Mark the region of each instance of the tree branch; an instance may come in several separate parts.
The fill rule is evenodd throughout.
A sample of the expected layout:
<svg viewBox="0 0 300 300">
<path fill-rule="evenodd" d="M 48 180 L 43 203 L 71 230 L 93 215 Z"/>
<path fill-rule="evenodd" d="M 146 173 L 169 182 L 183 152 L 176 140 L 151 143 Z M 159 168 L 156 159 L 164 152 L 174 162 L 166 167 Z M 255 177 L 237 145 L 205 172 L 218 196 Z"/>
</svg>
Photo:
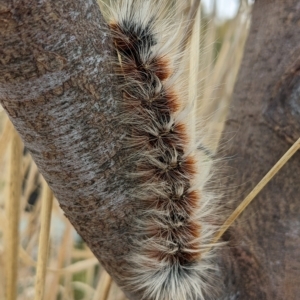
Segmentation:
<svg viewBox="0 0 300 300">
<path fill-rule="evenodd" d="M 238 80 L 236 84 L 230 115 L 225 127 L 224 140 L 232 140 L 224 156 L 236 158 L 226 161 L 227 172 L 224 177 L 224 186 L 231 186 L 227 200 L 235 199 L 234 208 L 243 199 L 278 160 L 300 136 L 300 120 L 299 116 L 300 100 L 299 96 L 300 82 L 300 49 L 299 38 L 300 6 L 298 0 L 280 1 L 257 0 L 254 6 L 252 24 Z M 232 229 L 227 232 L 227 239 L 231 243 L 232 261 L 224 267 L 226 275 L 234 286 L 232 290 L 241 299 L 297 299 L 300 292 L 300 268 L 299 249 L 300 237 L 299 224 L 300 207 L 299 203 L 300 183 L 299 153 L 297 153 L 263 190 L 246 210 Z M 232 139 L 232 132 L 236 136 Z"/>
<path fill-rule="evenodd" d="M 25 0 L 0 2 L 0 101 L 33 157 L 40 171 L 53 191 L 67 217 L 114 279 L 120 283 L 124 255 L 128 253 L 129 227 L 135 209 L 126 200 L 126 183 L 122 174 L 122 157 L 127 153 L 121 152 L 123 132 L 115 119 L 119 112 L 116 100 L 118 94 L 113 85 L 116 79 L 113 74 L 109 63 L 111 55 L 111 42 L 107 27 L 95 0 L 66 0 L 62 1 L 50 0 L 41 1 Z"/>
</svg>

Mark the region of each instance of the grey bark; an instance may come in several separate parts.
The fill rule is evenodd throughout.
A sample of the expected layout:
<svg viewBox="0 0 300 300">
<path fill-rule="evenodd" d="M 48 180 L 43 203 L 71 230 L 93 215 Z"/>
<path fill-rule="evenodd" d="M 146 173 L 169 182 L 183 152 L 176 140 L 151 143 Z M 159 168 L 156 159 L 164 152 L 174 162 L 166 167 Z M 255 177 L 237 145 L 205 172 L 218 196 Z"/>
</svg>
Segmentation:
<svg viewBox="0 0 300 300">
<path fill-rule="evenodd" d="M 5 1 L 1 0 L 0 5 L 0 101 L 30 152 L 40 171 L 50 186 L 69 220 L 113 278 L 119 283 L 123 265 L 130 241 L 129 227 L 135 208 L 128 204 L 127 188 L 122 175 L 122 157 L 127 154 L 121 150 L 123 133 L 115 118 L 118 113 L 117 92 L 114 87 L 116 80 L 108 63 L 111 56 L 111 43 L 108 29 L 95 0 L 67 0 L 61 1 L 51 0 L 41 1 L 25 0 Z"/>
<path fill-rule="evenodd" d="M 226 151 L 221 154 L 229 158 L 223 166 L 227 170 L 223 175 L 223 186 L 230 186 L 225 201 L 232 202 L 233 208 L 242 200 L 288 149 L 300 136 L 300 0 L 257 0 L 254 6 L 251 30 L 246 46 L 243 60 L 233 96 L 231 111 L 225 128 L 223 139 L 231 141 L 225 145 Z M 297 153 L 266 187 L 246 210 L 232 229 L 228 231 L 224 238 L 229 241 L 229 247 L 222 253 L 224 273 L 227 277 L 226 288 L 235 299 L 283 299 L 288 300 L 299 299 L 300 291 L 300 164 L 300 153 Z"/>
</svg>

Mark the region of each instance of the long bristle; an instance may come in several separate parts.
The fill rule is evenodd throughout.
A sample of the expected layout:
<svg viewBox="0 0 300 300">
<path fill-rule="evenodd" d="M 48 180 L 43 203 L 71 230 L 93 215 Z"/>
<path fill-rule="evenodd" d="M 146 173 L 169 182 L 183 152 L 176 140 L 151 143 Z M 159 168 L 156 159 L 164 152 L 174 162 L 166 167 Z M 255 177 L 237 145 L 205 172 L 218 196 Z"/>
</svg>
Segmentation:
<svg viewBox="0 0 300 300">
<path fill-rule="evenodd" d="M 184 22 L 165 4 L 149 1 L 124 0 L 111 9 L 112 20 L 110 24 L 115 50 L 113 61 L 122 93 L 120 104 L 121 113 L 119 117 L 127 132 L 124 148 L 129 149 L 131 154 L 128 158 L 128 180 L 133 180 L 135 187 L 132 193 L 132 200 L 140 207 L 144 207 L 143 214 L 136 219 L 133 225 L 137 233 L 133 235 L 131 251 L 127 258 L 126 277 L 121 279 L 125 290 L 133 291 L 141 290 L 144 300 L 173 300 L 204 299 L 213 270 L 210 260 L 213 255 L 212 251 L 205 251 L 216 229 L 208 220 L 208 214 L 211 221 L 215 208 L 215 199 L 202 188 L 206 182 L 199 182 L 201 167 L 195 137 L 195 122 L 189 122 L 194 105 L 190 103 L 188 85 L 182 82 L 182 64 L 177 65 L 178 59 L 185 53 L 178 53 L 181 47 L 182 33 L 186 33 L 185 28 L 177 29 L 175 21 L 183 26 Z"/>
</svg>

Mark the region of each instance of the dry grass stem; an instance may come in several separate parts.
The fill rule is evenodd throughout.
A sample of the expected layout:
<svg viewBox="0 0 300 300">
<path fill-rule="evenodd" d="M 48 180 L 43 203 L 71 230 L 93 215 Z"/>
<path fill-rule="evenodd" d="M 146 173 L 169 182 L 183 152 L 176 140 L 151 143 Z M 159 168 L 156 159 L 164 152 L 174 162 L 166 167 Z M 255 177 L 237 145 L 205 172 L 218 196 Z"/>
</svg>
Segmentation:
<svg viewBox="0 0 300 300">
<path fill-rule="evenodd" d="M 94 295 L 93 300 L 107 300 L 109 293 L 112 281 L 112 280 L 109 274 L 104 270 L 103 270 L 97 287 Z"/>
<path fill-rule="evenodd" d="M 88 259 L 79 261 L 72 264 L 71 264 L 65 268 L 59 269 L 48 268 L 48 271 L 59 273 L 70 274 L 78 273 L 79 272 L 84 271 L 88 268 L 96 266 L 99 263 L 98 260 L 94 257 Z"/>
<path fill-rule="evenodd" d="M 200 9 L 200 6 L 201 0 L 193 0 L 193 2 L 191 5 L 187 19 L 187 24 L 185 30 L 183 34 L 183 39 L 181 42 L 180 49 L 180 53 L 183 53 L 189 40 L 191 36 L 191 32 L 192 32 L 195 25 L 195 23 L 197 19 L 197 15 Z"/>
<path fill-rule="evenodd" d="M 57 250 L 58 254 L 55 261 L 51 262 L 56 266 L 57 269 L 61 269 L 66 261 L 69 254 L 68 248 L 71 244 L 72 238 L 72 228 L 70 223 L 66 223 L 65 230 L 60 245 Z M 49 280 L 50 284 L 46 287 L 48 292 L 45 295 L 45 300 L 55 300 L 57 299 L 57 295 L 62 288 L 59 284 L 60 276 L 53 272 L 53 273 L 49 272 Z M 55 207 L 57 205 L 56 201 L 53 206 Z"/>
<path fill-rule="evenodd" d="M 200 57 L 199 53 L 200 45 L 200 38 L 201 16 L 201 7 L 198 0 L 194 0 L 190 10 L 195 9 L 196 4 L 196 13 L 194 23 L 192 29 L 191 39 L 190 43 L 189 64 L 189 83 L 188 81 L 189 89 L 189 103 L 193 104 L 193 113 L 191 117 L 192 118 L 191 127 L 192 132 L 191 135 L 194 139 L 191 143 L 195 144 L 196 136 L 196 120 L 197 118 L 196 113 L 196 109 L 198 89 L 198 85 L 199 63 Z"/>
<path fill-rule="evenodd" d="M 8 145 L 10 140 L 13 133 L 13 126 L 10 121 L 10 120 L 7 119 L 3 130 L 1 135 L 0 136 L 0 160 L 4 158 L 5 151 L 8 149 Z"/>
<path fill-rule="evenodd" d="M 46 269 L 48 257 L 50 227 L 51 221 L 52 204 L 53 200 L 53 196 L 52 192 L 45 181 L 43 179 L 42 209 L 41 207 L 41 226 L 39 240 L 38 260 L 37 265 L 36 275 L 35 292 L 35 300 L 42 300 L 43 298 L 45 282 L 46 274 Z"/>
<path fill-rule="evenodd" d="M 25 265 L 30 266 L 36 267 L 37 266 L 37 262 L 28 254 L 22 246 L 20 246 L 19 249 L 19 257 L 20 259 Z"/>
<path fill-rule="evenodd" d="M 22 143 L 19 136 L 15 130 L 13 130 L 12 135 L 10 159 L 10 169 L 9 178 L 8 195 L 6 201 L 6 216 L 7 220 L 6 233 L 5 249 L 6 281 L 6 300 L 15 300 L 17 295 L 17 285 L 19 241 L 20 206 L 22 180 L 21 176 L 22 170 Z"/>
<path fill-rule="evenodd" d="M 241 203 L 225 222 L 220 231 L 216 235 L 212 243 L 213 244 L 217 243 L 220 238 L 233 223 L 247 207 L 257 195 L 267 184 L 278 172 L 288 161 L 300 148 L 300 137 L 294 144 L 262 179 L 257 185 L 250 193 Z"/>
</svg>

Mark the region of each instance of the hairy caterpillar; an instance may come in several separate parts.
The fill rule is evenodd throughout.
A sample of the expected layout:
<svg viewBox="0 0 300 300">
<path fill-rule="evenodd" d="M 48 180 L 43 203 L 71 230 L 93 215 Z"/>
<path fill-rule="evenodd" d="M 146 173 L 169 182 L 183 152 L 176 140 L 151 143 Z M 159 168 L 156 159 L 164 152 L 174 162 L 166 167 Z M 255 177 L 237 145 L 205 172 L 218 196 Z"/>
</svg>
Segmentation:
<svg viewBox="0 0 300 300">
<path fill-rule="evenodd" d="M 207 177 L 202 175 L 205 171 L 201 150 L 207 157 L 207 151 L 194 137 L 196 129 L 193 113 L 194 103 L 188 101 L 187 83 L 184 79 L 183 60 L 185 53 L 181 43 L 186 37 L 185 25 L 177 27 L 174 21 L 178 16 L 174 15 L 170 16 L 172 9 L 163 1 L 159 2 L 126 0 L 112 7 L 110 24 L 115 50 L 114 69 L 118 76 L 122 97 L 119 102 L 123 112 L 119 117 L 121 124 L 126 128 L 125 149 L 130 152 L 127 162 L 128 170 L 127 179 L 135 182 L 135 188 L 132 192 L 132 198 L 140 207 L 144 207 L 143 213 L 134 223 L 137 233 L 132 242 L 131 253 L 127 260 L 126 274 L 124 289 L 133 291 L 142 290 L 145 299 L 168 300 L 206 299 L 214 267 L 211 262 L 213 251 L 207 251 L 216 230 L 215 217 L 217 209 L 217 201 L 204 187 Z"/>
</svg>

